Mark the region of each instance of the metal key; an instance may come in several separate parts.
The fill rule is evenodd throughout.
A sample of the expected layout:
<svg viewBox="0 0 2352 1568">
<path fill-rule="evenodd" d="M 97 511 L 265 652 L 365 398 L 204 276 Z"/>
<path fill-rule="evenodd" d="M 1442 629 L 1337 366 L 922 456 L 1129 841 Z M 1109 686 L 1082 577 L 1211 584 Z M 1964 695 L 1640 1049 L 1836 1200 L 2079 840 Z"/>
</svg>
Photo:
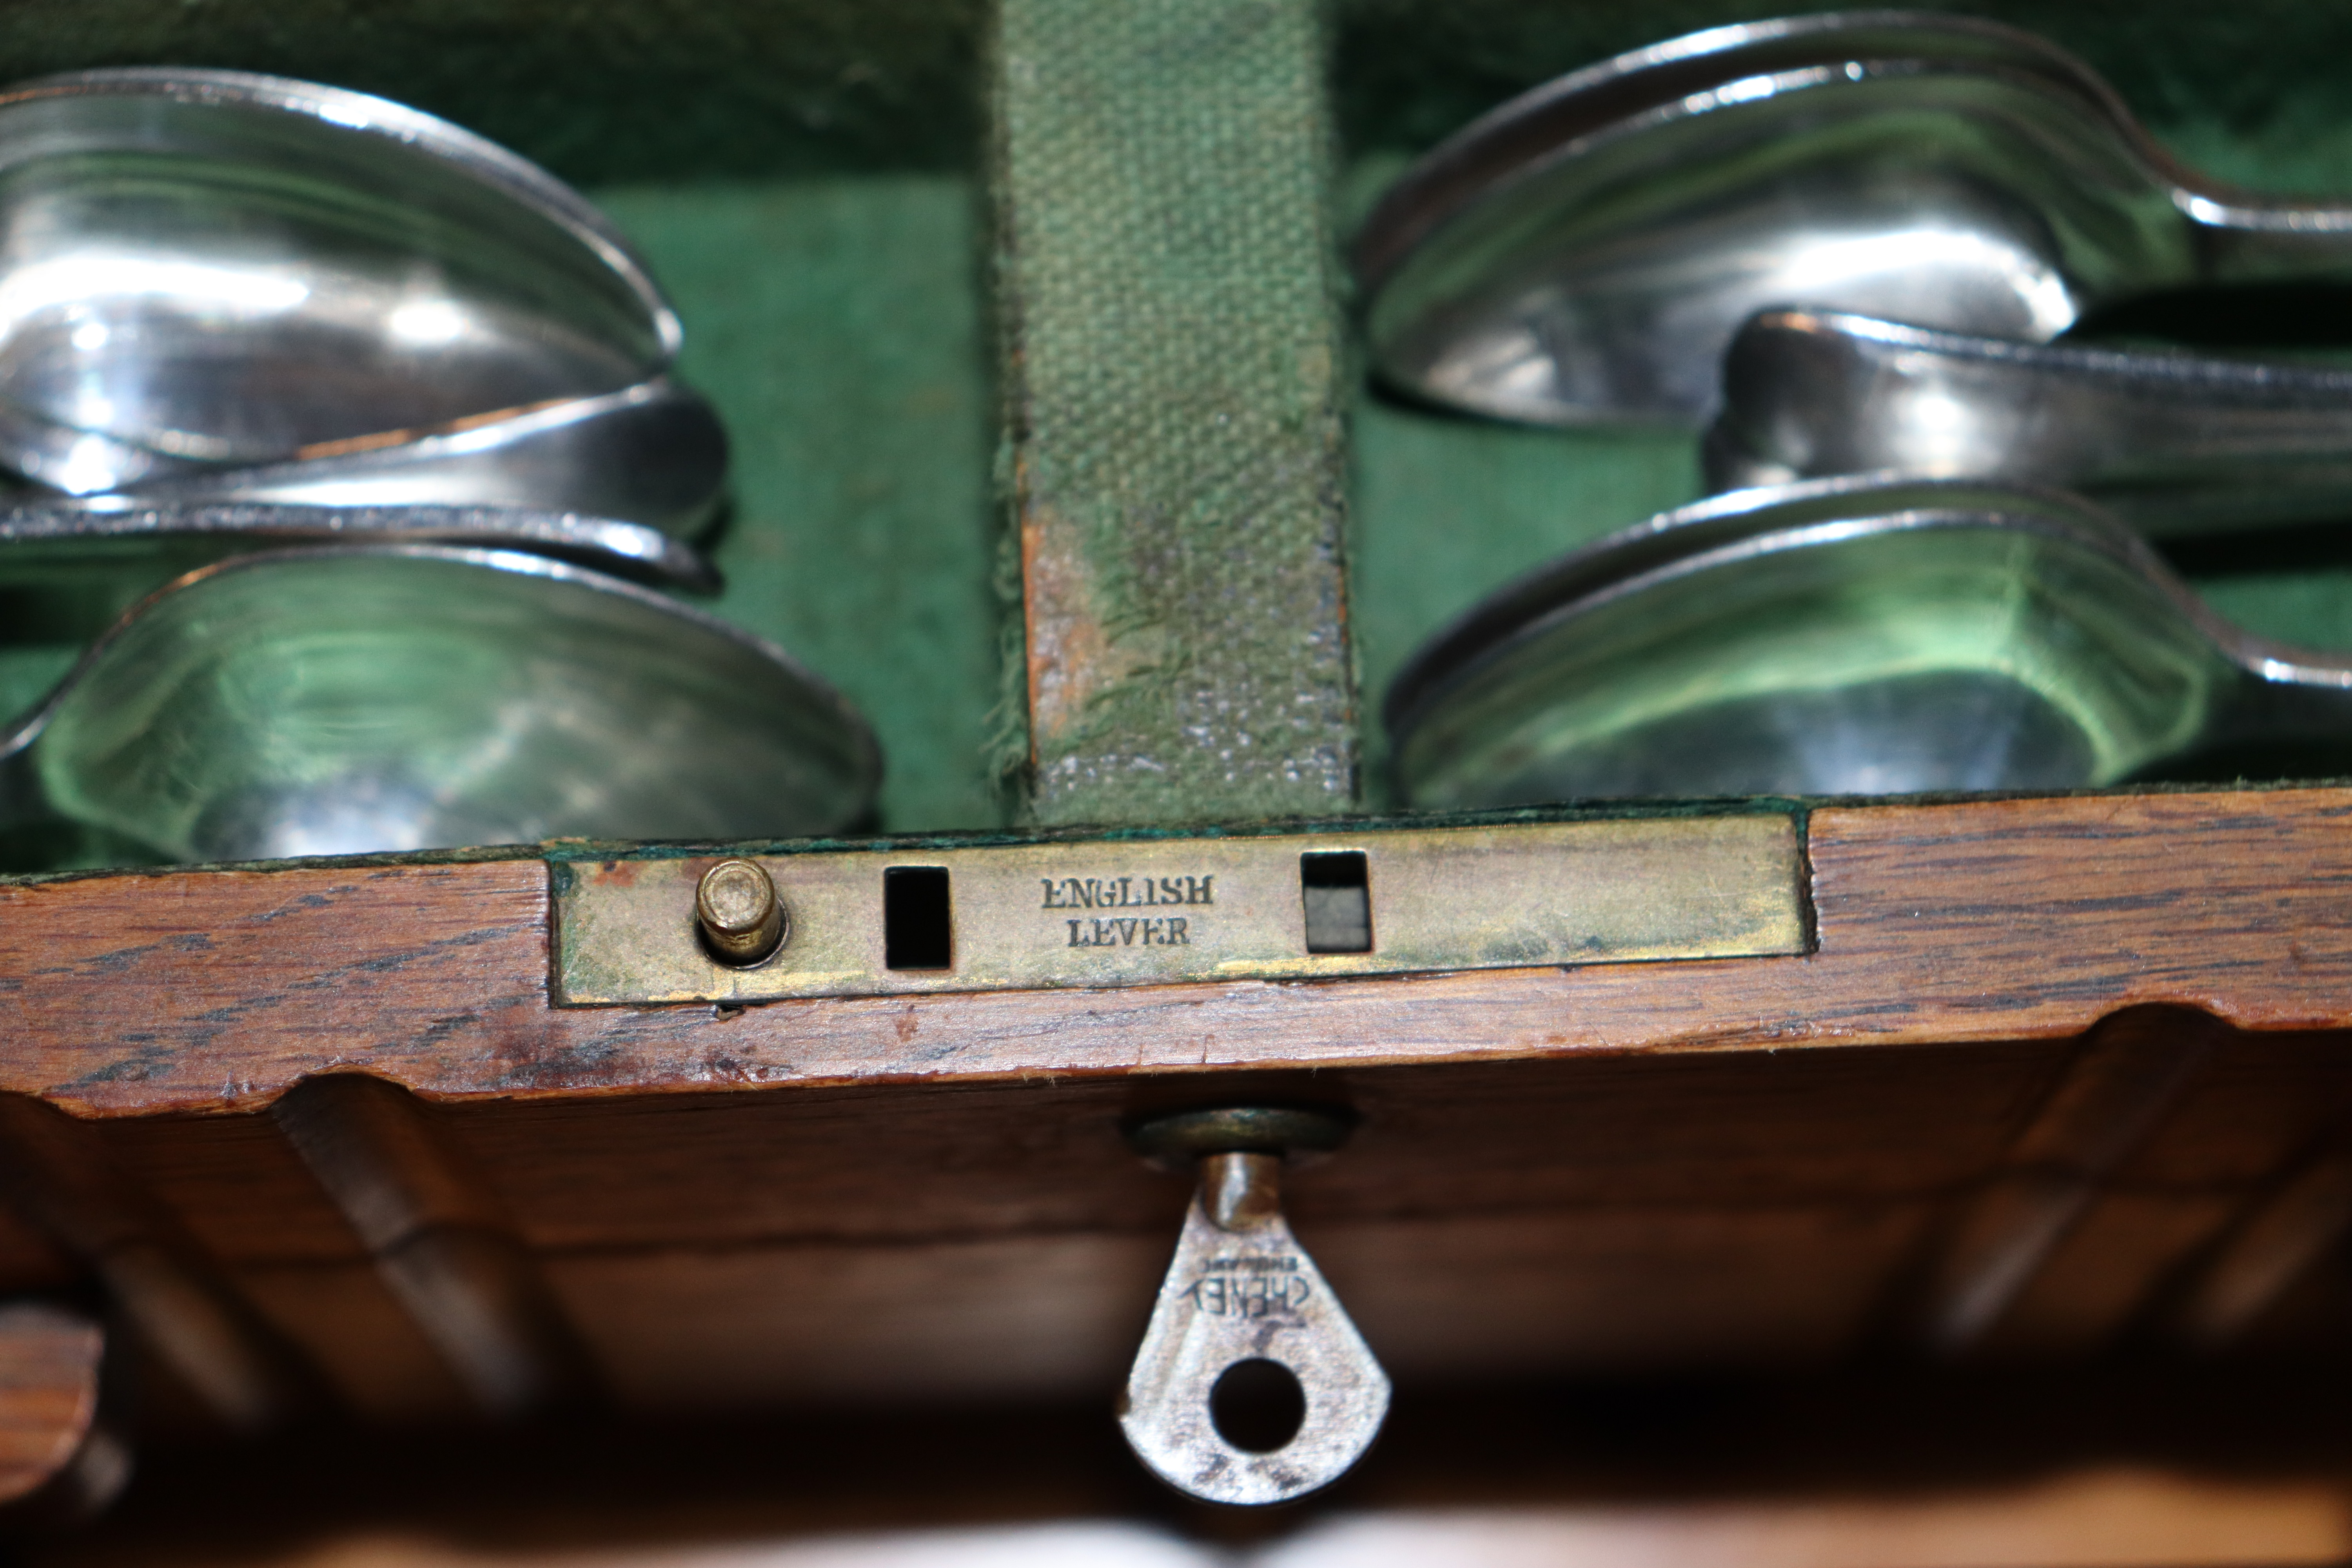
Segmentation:
<svg viewBox="0 0 2352 1568">
<path fill-rule="evenodd" d="M 1330 1112 L 1267 1108 L 1188 1112 L 1143 1123 L 1129 1134 L 1137 1150 L 1163 1163 L 1198 1163 L 1199 1184 L 1121 1401 L 1120 1424 L 1135 1453 L 1163 1480 L 1194 1498 L 1230 1505 L 1260 1506 L 1293 1500 L 1335 1481 L 1361 1458 L 1380 1432 L 1390 1404 L 1391 1383 L 1280 1213 L 1279 1174 L 1286 1157 L 1328 1151 L 1347 1136 L 1349 1119 Z M 1302 1409 L 1294 1431 L 1284 1436 L 1229 1430 L 1234 1378 L 1295 1394 Z"/>
</svg>

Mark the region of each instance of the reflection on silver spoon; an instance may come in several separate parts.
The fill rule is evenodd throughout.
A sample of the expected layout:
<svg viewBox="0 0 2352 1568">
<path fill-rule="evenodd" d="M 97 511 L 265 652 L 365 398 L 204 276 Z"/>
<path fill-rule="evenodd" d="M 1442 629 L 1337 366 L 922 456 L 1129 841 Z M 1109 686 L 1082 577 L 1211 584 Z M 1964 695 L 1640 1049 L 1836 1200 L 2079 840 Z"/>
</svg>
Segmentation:
<svg viewBox="0 0 2352 1568">
<path fill-rule="evenodd" d="M 550 837 L 724 840 L 819 834 L 854 824 L 870 810 L 881 767 L 870 731 L 845 700 L 767 644 L 645 589 L 539 556 L 425 546 L 360 546 L 280 551 L 226 561 L 182 577 L 126 613 L 43 703 L 0 733 L 0 830 L 49 821 L 97 828 L 170 860 L 198 861 L 531 842 Z"/>
<path fill-rule="evenodd" d="M 637 581 L 709 595 L 721 586 L 716 571 L 698 552 L 643 525 L 592 517 L 508 508 L 396 507 L 212 504 L 116 506 L 113 497 L 101 508 L 58 502 L 0 510 L 0 592 L 8 606 L 5 640 L 81 644 L 97 637 L 124 610 L 176 576 L 226 558 L 259 550 L 335 543 L 437 543 L 520 551 L 550 556 Z"/>
<path fill-rule="evenodd" d="M 0 447 L 13 447 L 27 478 L 99 505 L 142 506 L 205 502 L 281 502 L 347 507 L 511 507 L 626 521 L 691 539 L 709 524 L 724 494 L 728 460 L 727 436 L 714 410 L 700 395 L 664 376 L 617 392 L 566 400 L 427 431 L 403 431 L 301 448 L 288 462 L 226 468 L 41 421 L 0 403 Z"/>
<path fill-rule="evenodd" d="M 2340 773 L 2352 763 L 2352 657 L 2306 652 L 2256 637 L 2217 617 L 2126 529 L 2077 497 L 1982 483 L 1836 479 L 1734 493 L 1677 510 L 1564 558 L 1491 598 L 1426 646 L 1391 689 L 1386 708 L 1399 799 L 1416 807 L 1472 807 L 1588 797 L 1889 794 L 1942 790 L 2049 789 L 2221 772 Z"/>
<path fill-rule="evenodd" d="M 1979 477 L 2052 485 L 2085 493 L 2149 535 L 2181 534 L 2352 515 L 2352 373 L 2189 355 L 2021 343 L 1830 313 L 1783 311 L 1761 315 L 1740 329 L 1725 361 L 1725 405 L 1705 445 L 1707 482 L 1717 490 L 1840 474 Z"/>
<path fill-rule="evenodd" d="M 1738 324 L 1759 310 L 1787 306 L 1841 310 L 2028 342 L 2054 338 L 2091 307 L 2196 284 L 2352 280 L 2352 206 L 2251 196 L 2202 180 L 2165 154 L 2089 68 L 2033 36 L 1971 18 L 1856 11 L 1725 26 L 1632 53 L 1568 76 L 1504 105 L 1440 146 L 1399 181 L 1358 237 L 1353 258 L 1379 374 L 1416 396 L 1500 417 L 1562 425 L 1631 420 L 1700 423 L 1715 405 L 1721 357 Z"/>
<path fill-rule="evenodd" d="M 46 78 L 0 94 L 0 399 L 31 421 L 213 467 L 289 462 L 304 450 L 626 390 L 665 372 L 681 340 L 675 314 L 618 231 L 575 192 L 517 155 L 428 115 L 363 94 L 244 72 L 140 67 Z M 93 488 L 54 467 L 42 479 L 68 491 Z"/>
</svg>

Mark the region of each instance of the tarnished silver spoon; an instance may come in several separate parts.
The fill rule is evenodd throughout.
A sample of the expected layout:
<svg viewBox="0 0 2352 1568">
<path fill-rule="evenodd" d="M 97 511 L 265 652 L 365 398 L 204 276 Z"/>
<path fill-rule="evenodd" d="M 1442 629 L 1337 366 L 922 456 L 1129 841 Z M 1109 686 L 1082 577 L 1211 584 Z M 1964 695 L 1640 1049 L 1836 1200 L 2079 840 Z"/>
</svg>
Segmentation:
<svg viewBox="0 0 2352 1568">
<path fill-rule="evenodd" d="M 0 587 L 19 615 L 37 600 L 52 640 L 85 641 L 100 635 L 118 614 L 178 575 L 232 556 L 261 550 L 330 544 L 431 543 L 529 552 L 648 584 L 709 595 L 721 586 L 716 569 L 696 550 L 642 524 L 583 515 L 499 507 L 341 507 L 275 504 L 129 504 L 109 496 L 93 504 L 49 503 L 0 510 Z"/>
<path fill-rule="evenodd" d="M 199 861 L 531 842 L 551 837 L 724 840 L 822 833 L 854 824 L 870 811 L 881 768 L 870 731 L 845 700 L 770 645 L 643 588 L 541 556 L 428 546 L 352 546 L 279 551 L 224 561 L 179 578 L 127 612 L 42 703 L 0 732 L 0 831 L 48 822 L 97 829 L 166 860 Z"/>
<path fill-rule="evenodd" d="M 1378 374 L 1414 395 L 1486 415 L 1550 424 L 1703 421 L 1715 407 L 1722 356 L 1740 321 L 1773 307 L 1837 310 L 2027 342 L 2053 339 L 2094 307 L 2195 285 L 2352 280 L 2352 206 L 2231 191 L 2190 173 L 2158 147 L 2104 81 L 2070 55 L 2026 33 L 1974 19 L 1899 12 L 1849 12 L 1727 26 L 1634 52 L 1567 76 L 1500 107 L 1433 152 L 1397 183 L 1358 236 L 1353 256 Z"/>
<path fill-rule="evenodd" d="M 1734 339 L 1725 363 L 1724 406 L 1705 444 L 1706 480 L 1716 491 L 1838 474 L 1975 477 L 2045 484 L 2085 493 L 2148 535 L 2187 534 L 2352 515 L 2352 372 L 2165 353 L 2017 342 L 1828 312 L 1772 311 L 1750 321 Z"/>
<path fill-rule="evenodd" d="M 2293 648 L 2252 636 L 2215 616 L 2133 532 L 2087 502 L 2063 493 L 1966 481 L 1886 483 L 1844 479 L 1736 492 L 1671 512 L 1543 568 L 1486 602 L 1423 647 L 1389 691 L 1386 709 L 1398 796 L 1414 807 L 1468 807 L 1592 797 L 1836 795 L 2078 787 L 2147 778 L 2340 773 L 2352 767 L 2352 657 Z"/>
<path fill-rule="evenodd" d="M 724 498 L 729 452 L 725 431 L 716 413 L 700 395 L 663 375 L 615 393 L 570 399 L 423 431 L 397 431 L 304 447 L 286 461 L 250 466 L 206 462 L 40 421 L 0 404 L 0 443 L 13 447 L 23 472 L 37 484 L 104 507 L 280 502 L 343 507 L 519 508 L 541 512 L 571 512 L 644 525 L 681 540 L 702 533 Z"/>
</svg>

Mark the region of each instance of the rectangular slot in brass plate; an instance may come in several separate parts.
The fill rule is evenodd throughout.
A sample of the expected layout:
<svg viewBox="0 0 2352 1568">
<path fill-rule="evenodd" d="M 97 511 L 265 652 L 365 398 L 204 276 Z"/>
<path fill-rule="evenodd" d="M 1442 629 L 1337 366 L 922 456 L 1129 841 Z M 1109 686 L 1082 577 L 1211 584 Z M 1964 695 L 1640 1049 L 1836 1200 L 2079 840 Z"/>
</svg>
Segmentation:
<svg viewBox="0 0 2352 1568">
<path fill-rule="evenodd" d="M 695 930 L 696 885 L 719 855 L 571 861 L 556 867 L 555 996 L 560 1005 L 709 1002 L 1253 979 L 1307 979 L 1396 973 L 1800 953 L 1806 941 L 1797 827 L 1784 816 L 1636 819 L 785 854 L 756 857 L 780 892 L 790 924 L 783 945 L 761 965 L 733 969 L 712 957 Z M 905 951 L 909 926 L 943 910 L 948 926 L 911 967 Z M 896 868 L 895 905 L 886 920 L 886 882 Z M 1318 946 L 1357 950 L 1309 951 L 1311 898 Z"/>
</svg>

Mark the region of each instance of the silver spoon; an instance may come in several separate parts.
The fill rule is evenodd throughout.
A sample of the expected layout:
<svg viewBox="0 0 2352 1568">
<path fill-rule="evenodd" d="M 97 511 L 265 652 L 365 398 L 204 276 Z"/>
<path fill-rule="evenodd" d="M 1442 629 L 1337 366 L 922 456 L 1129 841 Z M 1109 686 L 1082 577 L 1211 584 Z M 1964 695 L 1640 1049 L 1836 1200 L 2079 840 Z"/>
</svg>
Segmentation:
<svg viewBox="0 0 2352 1568">
<path fill-rule="evenodd" d="M 2051 340 L 2095 306 L 2191 285 L 2352 280 L 2352 206 L 2250 195 L 2201 180 L 2166 154 L 2090 68 L 2038 37 L 1983 21 L 1901 12 L 1854 12 L 1728 26 L 1633 52 L 1561 79 L 1499 108 L 1436 149 L 1398 182 L 1362 229 L 1353 253 L 1378 373 L 1417 396 L 1495 416 L 1561 425 L 1634 420 L 1696 425 L 1715 405 L 1721 357 L 1739 322 L 1770 307 L 1829 309 L 2023 341 Z"/>
<path fill-rule="evenodd" d="M 1423 647 L 1389 692 L 1386 709 L 1399 798 L 1417 807 L 1471 807 L 1584 797 L 1871 794 L 2091 786 L 2151 777 L 2343 772 L 2352 762 L 2352 657 L 2309 652 L 2260 639 L 2214 616 L 2131 531 L 2088 503 L 2060 492 L 1959 481 L 1885 483 L 1843 479 L 1734 493 L 1679 510 L 1564 558 L 1489 599 Z"/>
<path fill-rule="evenodd" d="M 724 496 L 728 459 L 727 436 L 715 412 L 701 396 L 664 375 L 618 392 L 567 400 L 427 431 L 400 431 L 304 447 L 288 461 L 245 467 L 209 463 L 45 422 L 0 404 L 0 445 L 16 451 L 21 472 L 42 487 L 114 506 L 263 501 L 380 508 L 413 506 L 523 508 L 637 522 L 677 538 L 693 538 L 707 527 Z"/>
<path fill-rule="evenodd" d="M 323 446 L 451 428 L 460 421 L 625 391 L 664 373 L 682 337 L 677 317 L 618 231 L 574 191 L 511 153 L 431 116 L 363 94 L 244 72 L 140 67 L 47 78 L 0 93 L 0 400 L 25 420 L 214 468 L 284 463 Z M 51 447 L 38 439 L 20 451 L 44 462 Z M 43 477 L 67 489 L 88 489 L 52 469 Z"/>
<path fill-rule="evenodd" d="M 1828 312 L 1775 311 L 1750 320 L 1732 341 L 1724 365 L 1724 406 L 1705 444 L 1706 480 L 1716 491 L 1837 474 L 1967 476 L 2047 484 L 2085 493 L 2147 533 L 2160 536 L 2352 515 L 2352 372 L 2167 353 L 2014 342 Z"/>
<path fill-rule="evenodd" d="M 541 556 L 430 546 L 367 546 L 288 550 L 227 560 L 177 579 L 125 614 L 41 705 L 0 732 L 0 830 L 48 822 L 98 829 L 168 860 L 198 861 L 531 842 L 551 837 L 738 839 L 819 834 L 852 825 L 869 812 L 881 769 L 870 731 L 844 700 L 772 646 L 647 590 Z"/>
</svg>

